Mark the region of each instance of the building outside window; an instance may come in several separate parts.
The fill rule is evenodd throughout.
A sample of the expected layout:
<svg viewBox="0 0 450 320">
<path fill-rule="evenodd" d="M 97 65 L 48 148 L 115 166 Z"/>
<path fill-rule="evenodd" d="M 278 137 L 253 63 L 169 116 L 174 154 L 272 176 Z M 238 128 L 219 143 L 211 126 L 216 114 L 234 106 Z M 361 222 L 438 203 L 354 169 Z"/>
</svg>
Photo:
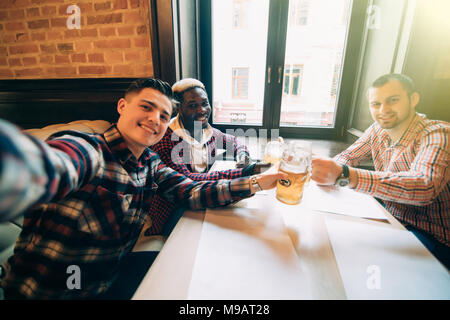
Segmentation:
<svg viewBox="0 0 450 320">
<path fill-rule="evenodd" d="M 295 0 L 293 1 L 291 0 L 290 11 L 290 17 L 289 21 L 291 26 L 305 26 L 308 24 L 309 8 L 309 0 Z"/>
<path fill-rule="evenodd" d="M 249 83 L 248 80 L 249 72 L 249 68 L 232 68 L 232 98 L 235 99 L 247 99 L 248 97 L 248 87 Z"/>
<path fill-rule="evenodd" d="M 295 65 L 285 65 L 284 78 L 284 83 L 283 94 L 291 96 L 300 96 L 301 92 L 301 84 L 303 76 L 303 65 L 297 64 Z"/>
<path fill-rule="evenodd" d="M 246 19 L 247 15 L 246 12 L 247 10 L 248 0 L 233 0 L 232 11 L 232 25 L 233 29 L 240 29 L 245 27 L 247 23 L 246 24 Z"/>
</svg>

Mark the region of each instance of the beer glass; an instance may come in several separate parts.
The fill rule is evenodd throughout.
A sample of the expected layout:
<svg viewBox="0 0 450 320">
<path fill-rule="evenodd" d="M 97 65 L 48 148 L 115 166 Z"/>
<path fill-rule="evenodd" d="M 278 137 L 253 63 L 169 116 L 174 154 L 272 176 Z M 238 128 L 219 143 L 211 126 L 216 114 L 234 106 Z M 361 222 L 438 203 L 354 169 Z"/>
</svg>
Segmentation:
<svg viewBox="0 0 450 320">
<path fill-rule="evenodd" d="M 282 137 L 278 137 L 278 141 L 271 141 L 266 145 L 265 149 L 264 158 L 264 162 L 272 164 L 274 164 L 281 160 L 282 153 L 283 151 L 284 141 Z"/>
<path fill-rule="evenodd" d="M 292 205 L 298 204 L 302 200 L 304 186 L 306 185 L 309 180 L 311 172 L 312 146 L 311 142 L 303 141 L 292 141 L 284 148 L 282 156 L 279 170 L 287 174 L 289 178 L 278 180 L 277 187 L 276 198 L 281 202 Z"/>
</svg>

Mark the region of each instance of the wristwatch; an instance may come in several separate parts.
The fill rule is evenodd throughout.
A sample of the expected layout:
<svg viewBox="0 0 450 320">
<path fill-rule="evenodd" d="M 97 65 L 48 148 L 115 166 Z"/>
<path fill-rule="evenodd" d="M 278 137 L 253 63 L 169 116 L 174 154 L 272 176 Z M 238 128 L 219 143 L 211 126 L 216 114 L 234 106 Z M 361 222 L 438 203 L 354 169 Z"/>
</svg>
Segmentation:
<svg viewBox="0 0 450 320">
<path fill-rule="evenodd" d="M 255 192 L 258 192 L 263 190 L 260 186 L 257 180 L 257 176 L 251 176 L 250 180 L 251 182 L 252 187 Z"/>
<path fill-rule="evenodd" d="M 349 170 L 348 166 L 344 165 L 342 165 L 342 172 L 340 176 L 336 179 L 335 185 L 337 186 L 344 187 L 348 186 L 350 181 L 349 178 Z"/>
</svg>

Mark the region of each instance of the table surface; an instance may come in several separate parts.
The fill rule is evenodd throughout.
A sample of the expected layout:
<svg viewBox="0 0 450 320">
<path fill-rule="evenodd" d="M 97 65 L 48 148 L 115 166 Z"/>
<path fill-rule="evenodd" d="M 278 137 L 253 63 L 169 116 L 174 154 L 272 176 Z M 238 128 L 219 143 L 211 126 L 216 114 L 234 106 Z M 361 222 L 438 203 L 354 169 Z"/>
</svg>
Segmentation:
<svg viewBox="0 0 450 320">
<path fill-rule="evenodd" d="M 282 216 L 285 226 L 297 254 L 302 268 L 306 273 L 312 285 L 310 289 L 312 299 L 347 299 L 346 294 L 327 229 L 325 219 L 335 219 L 343 221 L 350 221 L 387 228 L 393 228 L 399 230 L 406 230 L 392 215 L 386 211 L 382 205 L 375 201 L 371 205 L 376 206 L 385 215 L 387 220 L 382 221 L 322 212 L 318 213 L 311 210 L 305 210 L 303 200 L 298 206 L 285 206 L 293 209 L 283 210 Z M 188 299 L 189 288 L 202 231 L 202 227 L 205 216 L 205 211 L 186 211 L 175 227 L 152 266 L 147 273 L 134 295 L 133 299 L 139 300 L 144 299 L 166 299 L 181 300 Z M 263 195 L 256 194 L 251 201 L 266 201 L 268 206 L 272 205 L 277 206 L 277 201 L 275 197 L 275 190 L 268 190 L 269 194 Z M 216 166 L 216 171 L 230 165 L 222 162 Z"/>
</svg>

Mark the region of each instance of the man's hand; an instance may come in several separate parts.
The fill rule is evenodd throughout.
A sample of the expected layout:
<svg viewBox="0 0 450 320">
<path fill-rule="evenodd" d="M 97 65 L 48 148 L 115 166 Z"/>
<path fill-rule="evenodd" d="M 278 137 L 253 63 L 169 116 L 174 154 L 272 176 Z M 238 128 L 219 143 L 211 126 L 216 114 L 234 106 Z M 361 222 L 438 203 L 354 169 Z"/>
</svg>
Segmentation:
<svg viewBox="0 0 450 320">
<path fill-rule="evenodd" d="M 236 168 L 243 168 L 248 165 L 252 162 L 250 157 L 246 154 L 243 154 L 237 159 Z"/>
<path fill-rule="evenodd" d="M 257 181 L 260 186 L 263 190 L 266 190 L 271 189 L 275 187 L 279 179 L 287 179 L 288 177 L 287 173 L 279 172 L 279 163 L 277 163 L 263 173 L 257 176 Z"/>
<path fill-rule="evenodd" d="M 337 179 L 342 173 L 342 166 L 333 160 L 332 159 L 316 158 L 312 158 L 312 172 L 311 179 L 315 181 L 320 185 L 334 185 Z"/>
<path fill-rule="evenodd" d="M 255 165 L 253 172 L 253 174 L 259 174 L 268 170 L 271 166 L 271 164 L 269 163 L 261 162 L 257 162 Z"/>
</svg>

